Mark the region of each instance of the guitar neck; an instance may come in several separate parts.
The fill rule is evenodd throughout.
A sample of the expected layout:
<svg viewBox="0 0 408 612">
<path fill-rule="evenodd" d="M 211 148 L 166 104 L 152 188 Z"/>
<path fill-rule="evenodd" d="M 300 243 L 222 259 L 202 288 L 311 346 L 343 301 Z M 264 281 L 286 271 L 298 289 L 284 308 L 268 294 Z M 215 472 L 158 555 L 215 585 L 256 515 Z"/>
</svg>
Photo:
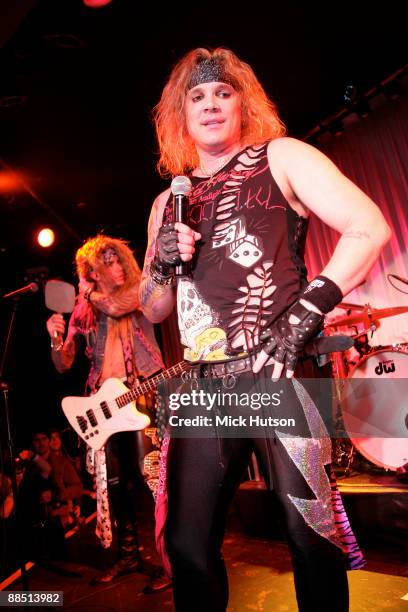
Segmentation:
<svg viewBox="0 0 408 612">
<path fill-rule="evenodd" d="M 124 394 L 118 397 L 116 401 L 119 407 L 122 407 L 153 390 L 157 388 L 158 385 L 166 380 L 176 377 L 180 375 L 190 367 L 185 361 L 182 361 L 159 374 L 134 387 Z"/>
</svg>

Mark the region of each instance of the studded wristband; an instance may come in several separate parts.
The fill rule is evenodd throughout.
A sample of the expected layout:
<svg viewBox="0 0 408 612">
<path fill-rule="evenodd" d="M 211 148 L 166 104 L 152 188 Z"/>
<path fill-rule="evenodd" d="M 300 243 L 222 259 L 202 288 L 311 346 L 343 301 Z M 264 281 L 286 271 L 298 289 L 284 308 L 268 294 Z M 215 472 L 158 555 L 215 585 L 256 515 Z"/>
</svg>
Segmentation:
<svg viewBox="0 0 408 612">
<path fill-rule="evenodd" d="M 152 279 L 156 284 L 164 286 L 168 285 L 172 285 L 174 281 L 174 273 L 169 271 L 171 268 L 165 269 L 168 267 L 164 266 L 157 265 L 155 261 L 153 261 L 150 266 L 150 275 Z"/>
</svg>

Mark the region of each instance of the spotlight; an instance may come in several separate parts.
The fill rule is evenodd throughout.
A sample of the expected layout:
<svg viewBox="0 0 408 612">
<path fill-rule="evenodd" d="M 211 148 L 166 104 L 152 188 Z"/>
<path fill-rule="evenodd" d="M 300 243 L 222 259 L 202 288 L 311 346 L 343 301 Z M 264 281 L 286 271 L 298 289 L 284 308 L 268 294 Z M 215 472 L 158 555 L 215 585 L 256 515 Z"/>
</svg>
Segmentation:
<svg viewBox="0 0 408 612">
<path fill-rule="evenodd" d="M 49 228 L 42 228 L 44 229 L 40 230 L 37 236 L 37 240 L 40 246 L 44 248 L 48 248 L 49 247 L 54 243 L 55 239 L 55 235 L 53 230 Z"/>
<path fill-rule="evenodd" d="M 0 193 L 15 193 L 21 189 L 21 183 L 16 173 L 9 171 L 0 171 Z"/>
<path fill-rule="evenodd" d="M 97 8 L 102 7 L 110 3 L 112 1 L 110 0 L 83 0 L 84 4 L 89 7 L 93 8 Z"/>
</svg>

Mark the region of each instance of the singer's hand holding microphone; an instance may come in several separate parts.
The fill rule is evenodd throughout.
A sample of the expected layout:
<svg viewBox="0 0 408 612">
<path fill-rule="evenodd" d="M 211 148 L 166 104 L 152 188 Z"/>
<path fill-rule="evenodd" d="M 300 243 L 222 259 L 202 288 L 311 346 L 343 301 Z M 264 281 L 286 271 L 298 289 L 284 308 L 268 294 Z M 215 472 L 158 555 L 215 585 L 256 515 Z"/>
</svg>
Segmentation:
<svg viewBox="0 0 408 612">
<path fill-rule="evenodd" d="M 195 242 L 201 238 L 201 235 L 193 230 L 188 226 L 181 222 L 177 222 L 163 225 L 159 231 L 156 244 L 156 257 L 158 261 L 162 266 L 173 267 L 180 265 L 181 263 L 190 261 L 195 251 Z"/>
<path fill-rule="evenodd" d="M 171 189 L 173 194 L 173 215 L 175 222 L 162 225 L 158 233 L 156 241 L 156 252 L 151 269 L 154 280 L 160 284 L 171 284 L 173 277 L 173 272 L 175 269 L 176 275 L 183 275 L 188 272 L 184 264 L 192 260 L 195 250 L 195 243 L 201 238 L 200 234 L 189 227 L 185 222 L 188 203 L 188 195 L 191 189 L 191 183 L 187 176 L 179 176 L 174 178 L 171 185 Z"/>
</svg>

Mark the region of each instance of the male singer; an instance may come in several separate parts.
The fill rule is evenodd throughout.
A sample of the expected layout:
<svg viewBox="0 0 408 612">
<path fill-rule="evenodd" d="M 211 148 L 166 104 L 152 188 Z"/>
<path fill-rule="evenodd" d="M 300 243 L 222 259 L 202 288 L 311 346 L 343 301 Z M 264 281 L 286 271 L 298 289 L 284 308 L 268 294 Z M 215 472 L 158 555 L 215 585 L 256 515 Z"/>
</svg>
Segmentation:
<svg viewBox="0 0 408 612">
<path fill-rule="evenodd" d="M 198 48 L 184 56 L 174 68 L 155 109 L 156 132 L 160 148 L 159 170 L 168 175 L 188 174 L 192 184 L 186 223 L 174 223 L 169 189 L 156 198 L 149 223 L 149 239 L 140 289 L 141 308 L 152 323 L 164 320 L 177 302 L 180 333 L 186 358 L 193 363 L 192 378 L 215 381 L 231 390 L 232 382 L 252 382 L 293 376 L 291 401 L 283 405 L 284 414 L 294 414 L 301 431 L 308 431 L 309 416 L 316 416 L 305 397 L 299 376 L 319 375 L 316 366 L 304 357 L 303 346 L 320 331 L 324 315 L 335 307 L 347 293 L 363 281 L 391 234 L 378 207 L 319 151 L 303 142 L 285 136 L 284 126 L 250 66 L 222 47 L 213 51 Z M 171 438 L 168 447 L 167 476 L 168 509 L 164 540 L 171 563 L 175 603 L 177 611 L 225 612 L 228 600 L 228 581 L 221 553 L 227 510 L 254 447 L 281 503 L 288 532 L 299 609 L 303 612 L 343 612 L 348 609 L 348 592 L 344 551 L 352 542 L 351 566 L 361 568 L 363 561 L 350 530 L 345 538 L 338 530 L 348 524 L 334 482 L 330 488 L 330 451 L 324 438 L 285 435 L 278 429 L 265 432 L 264 438 Z M 331 259 L 317 277 L 308 283 L 303 256 L 309 213 L 313 213 L 341 234 Z M 190 274 L 179 278 L 175 295 L 174 267 L 190 261 Z M 265 365 L 272 355 L 274 366 Z"/>
</svg>

